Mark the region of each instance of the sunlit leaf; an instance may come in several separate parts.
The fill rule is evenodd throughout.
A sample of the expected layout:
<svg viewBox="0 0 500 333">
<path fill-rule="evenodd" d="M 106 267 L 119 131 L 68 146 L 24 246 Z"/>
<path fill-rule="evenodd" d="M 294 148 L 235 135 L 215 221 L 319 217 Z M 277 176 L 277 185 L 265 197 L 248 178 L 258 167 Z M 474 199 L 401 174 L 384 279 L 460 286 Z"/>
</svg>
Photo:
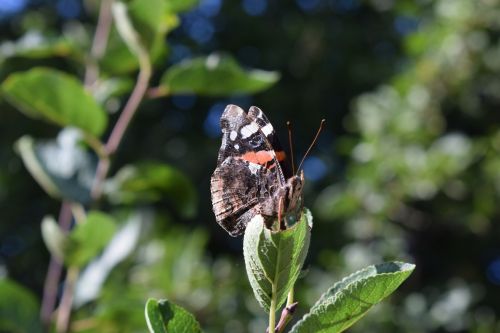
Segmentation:
<svg viewBox="0 0 500 333">
<path fill-rule="evenodd" d="M 181 307 L 172 303 L 167 300 L 161 300 L 149 299 L 146 304 L 145 311 L 145 316 L 150 333 L 194 333 L 201 332 L 200 326 L 193 315 Z"/>
<path fill-rule="evenodd" d="M 50 195 L 56 198 L 63 198 L 83 203 L 88 203 L 91 198 L 90 194 L 96 167 L 96 163 L 95 158 L 82 148 L 78 143 L 78 133 L 73 129 L 65 129 L 60 134 L 57 140 L 37 142 L 32 138 L 28 136 L 24 136 L 16 142 L 16 148 L 28 170 L 42 188 Z"/>
<path fill-rule="evenodd" d="M 117 74 L 127 73 L 138 69 L 139 65 L 138 59 L 130 50 L 120 35 L 122 33 L 136 35 L 129 42 L 136 43 L 140 42 L 144 49 L 148 53 L 152 63 L 159 62 L 163 63 L 168 51 L 168 46 L 165 40 L 165 36 L 173 29 L 178 26 L 179 20 L 176 15 L 170 14 L 167 9 L 167 4 L 171 1 L 157 0 L 153 0 L 155 4 L 149 1 L 135 0 L 130 3 L 125 8 L 122 3 L 118 5 L 118 13 L 115 13 L 122 22 L 120 24 L 120 34 L 117 29 L 113 28 L 110 33 L 107 50 L 100 62 L 102 67 L 105 71 Z M 123 32 L 123 25 L 127 26 Z"/>
<path fill-rule="evenodd" d="M 60 261 L 63 262 L 65 255 L 65 251 L 67 243 L 67 236 L 61 229 L 55 220 L 52 216 L 46 216 L 42 221 L 41 225 L 42 235 L 44 242 L 48 249 L 50 253 Z"/>
<path fill-rule="evenodd" d="M 132 23 L 128 12 L 127 7 L 124 3 L 120 2 L 114 2 L 113 5 L 113 15 L 116 25 L 117 30 L 121 37 L 124 41 L 128 47 L 131 52 L 137 56 L 147 53 L 144 46 L 141 42 L 140 37 L 137 32 Z"/>
<path fill-rule="evenodd" d="M 306 315 L 294 325 L 290 332 L 293 333 L 307 333 L 311 332 L 320 333 L 336 333 L 344 331 L 366 314 L 369 309 L 392 293 L 412 272 L 415 266 L 411 264 L 396 262 L 390 262 L 382 264 L 370 266 L 349 276 L 337 283 L 324 294 L 321 297 Z"/>
<path fill-rule="evenodd" d="M 22 332 L 39 333 L 43 332 L 39 317 L 39 306 L 34 295 L 22 286 L 12 281 L 5 279 L 0 279 L 0 331 L 5 332 Z"/>
<path fill-rule="evenodd" d="M 115 176 L 107 182 L 104 190 L 109 199 L 116 203 L 124 203 L 153 202 L 161 200 L 165 198 L 171 201 L 175 209 L 183 216 L 188 217 L 192 217 L 196 211 L 197 203 L 196 191 L 191 181 L 185 174 L 169 165 L 153 162 L 146 162 L 136 165 L 132 165 L 126 166 L 119 170 Z"/>
<path fill-rule="evenodd" d="M 117 219 L 125 223 L 120 223 L 119 230 L 117 230 L 100 255 L 89 263 L 80 274 L 75 288 L 74 301 L 74 307 L 78 307 L 83 305 L 98 298 L 103 290 L 106 282 L 109 275 L 117 265 L 127 259 L 132 252 L 136 249 L 147 214 L 139 210 L 135 212 L 125 212 L 112 215 Z"/>
<path fill-rule="evenodd" d="M 156 35 L 167 30 L 167 24 L 166 1 L 162 0 L 151 0 L 147 1 L 139 0 L 133 0 L 128 6 L 129 15 L 133 25 L 139 35 L 141 40 L 146 48 L 150 48 L 154 40 Z"/>
<path fill-rule="evenodd" d="M 82 85 L 75 77 L 54 69 L 36 67 L 27 71 L 12 74 L 1 84 L 1 91 L 6 99 L 21 111 L 33 118 L 41 118 L 47 121 L 63 126 L 72 126 L 99 137 L 107 127 L 107 115 L 88 92 L 86 92 Z"/>
<path fill-rule="evenodd" d="M 231 57 L 227 55 L 213 54 L 207 57 L 202 57 L 186 60 L 169 68 L 164 74 L 161 80 L 161 88 L 170 94 L 179 94 L 192 93 L 200 95 L 215 96 L 224 96 L 236 94 L 249 94 L 258 92 L 269 88 L 278 81 L 279 75 L 277 72 L 265 71 L 253 69 L 251 70 L 245 70 Z"/>
<path fill-rule="evenodd" d="M 129 92 L 133 89 L 134 82 L 132 79 L 125 77 L 117 78 L 119 77 L 108 78 L 110 79 L 101 80 L 96 82 L 96 87 L 94 90 L 94 96 L 96 100 L 102 103 L 106 102 L 110 97 L 120 96 Z"/>
<path fill-rule="evenodd" d="M 174 13 L 178 13 L 190 10 L 191 9 L 196 6 L 199 2 L 199 0 L 164 0 L 168 11 Z"/>
<path fill-rule="evenodd" d="M 16 41 L 6 41 L 0 44 L 0 60 L 3 58 L 15 57 L 36 58 L 43 58 L 55 56 L 60 57 L 67 56 L 76 51 L 71 41 L 64 37 L 51 37 L 43 35 L 40 31 L 34 31 L 29 31 Z"/>
<path fill-rule="evenodd" d="M 77 224 L 70 234 L 69 233 L 68 241 L 65 247 L 65 262 L 69 265 L 81 267 L 96 256 L 108 243 L 114 234 L 116 224 L 114 220 L 111 216 L 101 212 L 95 211 L 90 211 L 85 220 Z"/>
<path fill-rule="evenodd" d="M 276 294 L 276 306 L 280 307 L 286 299 L 288 292 L 293 286 L 300 272 L 308 250 L 312 220 L 310 213 L 306 210 L 301 219 L 292 227 L 284 231 L 274 232 L 266 227 L 260 215 L 250 221 L 245 230 L 243 249 L 247 274 L 256 298 L 262 307 L 269 311 L 273 290 Z"/>
<path fill-rule="evenodd" d="M 139 66 L 138 60 L 132 53 L 122 39 L 115 28 L 113 28 L 110 33 L 107 50 L 105 54 L 100 61 L 100 65 L 101 69 L 107 72 L 115 74 L 123 74 L 131 72 L 137 70 Z"/>
</svg>

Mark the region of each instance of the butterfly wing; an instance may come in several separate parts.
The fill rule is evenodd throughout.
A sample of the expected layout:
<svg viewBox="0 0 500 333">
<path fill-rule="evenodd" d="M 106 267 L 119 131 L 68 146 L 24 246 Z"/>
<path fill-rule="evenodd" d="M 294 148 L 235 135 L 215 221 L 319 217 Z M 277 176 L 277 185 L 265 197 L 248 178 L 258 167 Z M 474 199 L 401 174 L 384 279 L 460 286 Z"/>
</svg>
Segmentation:
<svg viewBox="0 0 500 333">
<path fill-rule="evenodd" d="M 263 207 L 262 203 L 267 201 L 271 198 L 272 184 L 269 184 L 272 177 L 268 169 L 260 165 L 232 157 L 227 157 L 216 169 L 211 179 L 211 197 L 216 221 L 232 236 L 237 236 L 243 234 L 247 224 L 254 216 L 262 212 Z"/>
<path fill-rule="evenodd" d="M 248 117 L 257 123 L 262 133 L 266 138 L 270 146 L 275 153 L 277 161 L 278 161 L 280 166 L 280 170 L 285 180 L 293 176 L 293 174 L 287 158 L 286 152 L 283 149 L 281 144 L 271 123 L 261 109 L 255 106 L 249 108 Z"/>
</svg>

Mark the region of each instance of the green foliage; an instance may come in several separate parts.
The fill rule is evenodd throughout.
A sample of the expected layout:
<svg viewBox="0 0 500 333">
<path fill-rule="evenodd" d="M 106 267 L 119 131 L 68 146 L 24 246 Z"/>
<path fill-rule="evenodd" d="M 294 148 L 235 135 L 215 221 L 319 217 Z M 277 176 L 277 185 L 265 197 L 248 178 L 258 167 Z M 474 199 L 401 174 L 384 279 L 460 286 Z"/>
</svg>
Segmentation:
<svg viewBox="0 0 500 333">
<path fill-rule="evenodd" d="M 1 90 L 4 97 L 21 111 L 31 117 L 38 118 L 54 123 L 60 126 L 72 126 L 77 127 L 90 134 L 100 136 L 106 128 L 107 122 L 107 116 L 103 109 L 98 105 L 90 94 L 85 91 L 81 83 L 72 76 L 54 69 L 44 68 L 34 68 L 24 72 L 12 74 L 2 83 Z"/>
<path fill-rule="evenodd" d="M 42 237 L 47 248 L 54 257 L 59 261 L 63 262 L 65 257 L 65 249 L 67 241 L 67 236 L 57 223 L 57 221 L 51 216 L 47 216 L 42 220 L 41 227 Z"/>
<path fill-rule="evenodd" d="M 191 9 L 196 6 L 199 2 L 199 0 L 171 0 L 169 1 L 165 1 L 166 6 L 168 11 L 172 13 L 178 13 L 190 10 Z"/>
<path fill-rule="evenodd" d="M 39 31 L 29 31 L 16 41 L 3 42 L 3 46 L 8 46 L 9 51 L 6 55 L 5 52 L 0 52 L 0 64 L 5 60 L 16 57 L 21 57 L 33 59 L 44 58 L 55 56 L 63 57 L 75 54 L 76 52 L 74 42 L 67 36 L 45 36 Z"/>
<path fill-rule="evenodd" d="M 274 232 L 268 229 L 263 222 L 262 218 L 258 216 L 250 221 L 245 231 L 243 247 L 247 274 L 256 298 L 262 307 L 269 313 L 273 302 L 274 311 L 284 303 L 289 292 L 298 278 L 308 250 L 312 225 L 312 215 L 305 209 L 300 221 L 290 228 L 284 231 Z"/>
<path fill-rule="evenodd" d="M 197 205 L 197 195 L 194 187 L 191 181 L 179 170 L 171 166 L 165 164 L 154 162 L 143 162 L 138 165 L 128 165 L 121 168 L 114 177 L 109 180 L 106 186 L 106 193 L 111 201 L 115 203 L 135 204 L 142 203 L 152 203 L 166 198 L 170 200 L 178 213 L 185 217 L 191 217 L 195 214 Z"/>
<path fill-rule="evenodd" d="M 83 221 L 79 222 L 69 235 L 67 244 L 65 248 L 65 261 L 67 265 L 80 267 L 86 264 L 98 254 L 106 245 L 112 237 L 115 231 L 115 223 L 113 218 L 107 214 L 97 211 L 90 211 Z"/>
<path fill-rule="evenodd" d="M 202 331 L 199 324 L 194 317 L 194 316 L 181 307 L 172 303 L 167 300 L 161 300 L 149 299 L 146 304 L 145 311 L 146 319 L 148 327 L 151 333 L 197 333 Z"/>
<path fill-rule="evenodd" d="M 38 302 L 33 294 L 15 282 L 4 278 L 0 280 L 0 331 L 7 332 L 26 332 L 39 333 L 43 332 L 41 324 L 38 318 L 39 307 Z"/>
<path fill-rule="evenodd" d="M 11 147 L 14 141 L 25 168 L 49 195 L 74 207 L 73 217 L 86 210 L 99 209 L 110 214 L 122 233 L 102 247 L 112 227 L 97 236 L 90 250 L 80 246 L 99 231 L 95 228 L 66 235 L 52 217 L 42 220 L 42 234 L 51 254 L 60 258 L 76 250 L 75 257 L 64 264 L 81 265 L 81 279 L 76 282 L 75 297 L 98 285 L 100 289 L 73 307 L 70 331 L 109 332 L 144 332 L 143 303 L 149 297 L 166 298 L 191 310 L 207 332 L 264 332 L 266 323 L 244 275 L 237 241 L 216 234 L 206 189 L 209 173 L 213 170 L 218 142 L 199 130 L 214 116 L 212 105 L 221 102 L 261 105 L 273 121 L 278 134 L 281 120 L 292 119 L 297 126 L 297 146 L 309 141 L 301 136 L 325 116 L 329 124 L 311 156 L 320 159 L 327 172 L 323 179 L 306 182 L 305 199 L 312 204 L 315 224 L 307 271 L 301 279 L 294 278 L 300 265 L 287 266 L 282 275 L 292 277 L 299 306 L 295 316 L 308 308 L 333 279 L 373 263 L 399 258 L 422 263 L 409 289 L 369 311 L 349 332 L 495 332 L 500 320 L 495 270 L 498 228 L 500 191 L 500 134 L 497 112 L 500 102 L 499 1 L 439 0 L 429 2 L 389 1 L 330 1 L 329 5 L 303 11 L 295 4 L 282 4 L 278 20 L 270 6 L 257 18 L 245 14 L 238 3 L 225 2 L 220 8 L 206 8 L 207 1 L 193 13 L 180 14 L 195 7 L 196 0 L 127 0 L 111 21 L 110 38 L 102 37 L 106 49 L 94 54 L 93 43 L 100 1 L 86 1 L 79 20 L 53 16 L 42 3 L 6 22 L 0 45 L 2 107 L 1 112 L 0 197 L 3 271 L 41 294 L 47 251 L 38 251 L 38 223 L 44 215 L 58 216 L 54 201 L 33 185 Z M 384 275 L 362 270 L 367 275 L 359 285 L 349 279 L 340 281 L 323 300 L 301 322 L 305 331 L 323 319 L 337 321 L 336 330 L 365 314 L 366 298 L 384 295 L 380 281 L 403 276 L 410 268 Z M 112 133 L 136 84 L 139 52 L 153 66 L 146 97 L 136 100 L 137 112 L 116 153 L 106 154 L 106 138 Z M 37 308 L 1 330 L 36 332 Z M 214 39 L 200 44 L 191 35 L 198 21 L 213 23 Z M 271 92 L 247 96 L 275 86 L 277 73 L 249 70 L 234 61 L 237 57 L 244 65 L 283 71 L 282 80 Z M 102 196 L 90 193 L 98 171 L 107 161 L 110 168 L 102 183 Z M 180 94 L 200 95 L 189 109 L 177 100 L 151 98 Z M 19 303 L 33 310 L 29 299 L 8 295 L 1 299 Z M 214 46 L 235 56 L 198 56 L 212 51 Z M 104 277 L 98 282 L 83 280 L 87 271 Z M 1 309 L 0 324 L 18 317 Z M 58 139 L 46 121 L 63 127 Z M 290 287 L 287 280 L 280 290 L 281 303 Z M 265 284 L 258 283 L 254 280 L 265 304 Z M 33 119 L 22 119 L 11 107 L 18 109 Z M 106 109 L 92 116 L 92 108 Z M 75 250 L 67 250 L 73 236 Z M 177 34 L 168 34 L 183 22 Z M 135 233 L 126 230 L 132 220 Z M 94 65 L 96 78 L 88 75 Z M 318 310 L 336 308 L 321 315 Z"/>
<path fill-rule="evenodd" d="M 90 154 L 84 150 L 78 142 L 79 133 L 71 129 L 64 129 L 60 134 L 57 140 L 53 140 L 42 142 L 37 142 L 29 136 L 23 136 L 16 142 L 15 146 L 26 167 L 41 187 L 51 196 L 60 199 L 67 199 L 82 203 L 88 203 L 90 200 L 90 194 L 96 166 L 94 160 Z"/>
<path fill-rule="evenodd" d="M 127 12 L 127 8 L 125 4 L 120 2 L 113 3 L 113 12 L 114 18 L 116 22 L 116 27 L 118 32 L 130 51 L 138 58 L 139 58 L 146 54 L 147 52 L 137 32 L 134 28 L 132 24 L 131 20 Z M 144 7 L 143 5 L 136 10 L 141 14 Z M 134 3 L 138 3 L 137 1 Z"/>
<path fill-rule="evenodd" d="M 82 267 L 95 257 L 108 243 L 111 239 L 115 231 L 115 223 L 113 218 L 107 214 L 96 211 L 90 211 L 83 221 L 79 222 L 73 230 L 67 235 L 60 229 L 55 220 L 51 217 L 45 217 L 42 222 L 42 234 L 47 247 L 54 256 L 63 261 L 69 266 Z"/>
<path fill-rule="evenodd" d="M 338 282 L 325 293 L 321 297 L 304 317 L 294 325 L 290 332 L 293 333 L 307 332 L 328 333 L 336 333 L 344 331 L 364 316 L 369 309 L 393 292 L 412 272 L 415 266 L 410 264 L 395 262 L 391 262 L 378 265 L 370 266 L 351 275 Z"/>
<path fill-rule="evenodd" d="M 164 74 L 161 80 L 161 88 L 170 94 L 193 94 L 209 96 L 223 96 L 235 94 L 248 94 L 255 93 L 269 88 L 278 81 L 280 75 L 276 72 L 258 70 L 243 70 L 230 55 L 213 54 L 206 57 L 202 57 L 186 60 L 169 68 Z"/>
</svg>

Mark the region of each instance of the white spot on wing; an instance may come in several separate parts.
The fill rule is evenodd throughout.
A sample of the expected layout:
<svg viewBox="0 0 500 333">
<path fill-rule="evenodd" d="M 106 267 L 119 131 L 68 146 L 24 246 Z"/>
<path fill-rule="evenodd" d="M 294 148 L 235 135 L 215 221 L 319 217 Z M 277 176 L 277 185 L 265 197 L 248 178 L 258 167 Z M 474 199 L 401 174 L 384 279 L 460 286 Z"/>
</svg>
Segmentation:
<svg viewBox="0 0 500 333">
<path fill-rule="evenodd" d="M 241 128 L 240 132 L 242 136 L 243 139 L 245 139 L 249 137 L 255 133 L 258 132 L 259 128 L 259 127 L 255 122 L 251 122 L 250 124 L 245 126 Z"/>
<path fill-rule="evenodd" d="M 273 125 L 272 127 L 271 123 L 266 124 L 262 129 L 261 129 L 265 136 L 266 136 L 270 135 L 273 131 Z"/>
<path fill-rule="evenodd" d="M 252 174 L 254 174 L 254 175 L 258 173 L 259 169 L 261 168 L 260 165 L 252 163 L 249 163 L 248 166 Z"/>
<path fill-rule="evenodd" d="M 230 140 L 234 141 L 237 137 L 237 132 L 233 130 L 233 131 L 230 132 L 230 137 L 229 135 Z"/>
<path fill-rule="evenodd" d="M 236 150 L 239 150 L 240 147 L 239 144 L 235 144 L 234 147 Z"/>
</svg>

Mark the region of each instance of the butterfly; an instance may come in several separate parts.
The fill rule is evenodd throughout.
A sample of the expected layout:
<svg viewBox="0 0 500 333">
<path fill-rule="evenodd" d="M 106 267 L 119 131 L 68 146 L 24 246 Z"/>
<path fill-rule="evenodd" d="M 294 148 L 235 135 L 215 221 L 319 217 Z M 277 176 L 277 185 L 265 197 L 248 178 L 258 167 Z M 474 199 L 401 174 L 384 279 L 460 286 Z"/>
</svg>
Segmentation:
<svg viewBox="0 0 500 333">
<path fill-rule="evenodd" d="M 302 209 L 302 190 L 304 181 L 303 172 L 298 175 L 293 174 L 290 169 L 286 154 L 282 148 L 276 135 L 273 126 L 260 108 L 252 106 L 247 113 L 241 108 L 235 105 L 228 105 L 222 114 L 220 121 L 222 133 L 222 142 L 218 155 L 217 166 L 211 178 L 211 196 L 213 208 L 217 223 L 225 229 L 230 235 L 235 237 L 243 234 L 249 221 L 258 215 L 262 217 L 267 227 L 271 228 L 275 221 L 279 220 L 281 229 L 287 228 L 284 221 L 291 219 L 296 220 Z"/>
</svg>

